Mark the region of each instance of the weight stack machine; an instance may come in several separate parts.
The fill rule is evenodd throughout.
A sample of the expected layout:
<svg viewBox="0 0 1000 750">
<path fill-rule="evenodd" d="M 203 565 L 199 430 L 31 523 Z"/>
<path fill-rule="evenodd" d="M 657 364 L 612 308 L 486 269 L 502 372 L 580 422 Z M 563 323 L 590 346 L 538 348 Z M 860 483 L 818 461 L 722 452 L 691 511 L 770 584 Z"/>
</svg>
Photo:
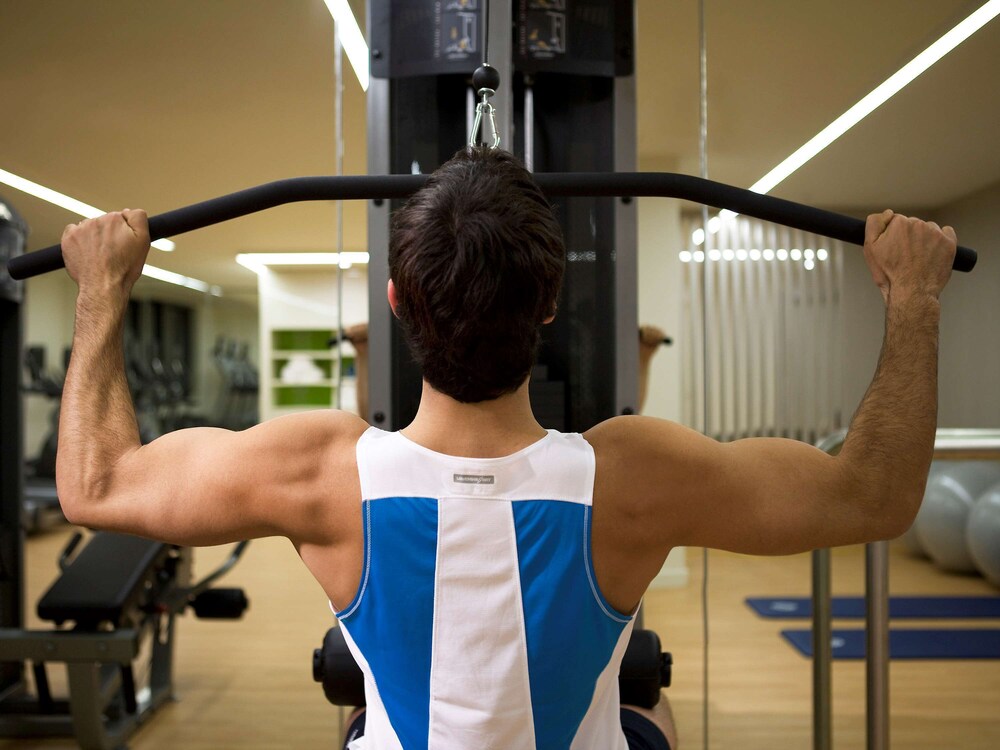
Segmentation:
<svg viewBox="0 0 1000 750">
<path fill-rule="evenodd" d="M 23 488 L 22 413 L 21 382 L 23 319 L 23 284 L 11 279 L 6 269 L 7 260 L 23 253 L 27 234 L 27 226 L 13 209 L 0 200 L 0 629 L 22 627 L 24 614 L 23 569 L 24 534 L 21 517 Z M 0 702 L 7 696 L 22 693 L 25 684 L 23 663 L 3 661 L 0 665 Z"/>
<path fill-rule="evenodd" d="M 484 25 L 488 30 L 488 63 L 498 70 L 501 85 L 492 99 L 502 143 L 535 172 L 635 171 L 634 9 L 632 0 L 490 0 L 485 9 L 482 0 L 369 0 L 368 15 L 372 77 L 368 94 L 368 174 L 430 173 L 468 143 L 476 102 L 471 73 L 484 61 Z M 579 433 L 612 415 L 634 413 L 638 398 L 636 204 L 629 198 L 566 198 L 552 200 L 566 239 L 567 259 L 564 285 L 555 322 L 543 328 L 541 349 L 530 387 L 535 415 L 544 427 Z M 402 204 L 395 201 L 373 201 L 368 212 L 370 348 L 369 423 L 392 431 L 406 426 L 415 415 L 421 392 L 421 379 L 385 298 L 390 213 Z"/>
</svg>

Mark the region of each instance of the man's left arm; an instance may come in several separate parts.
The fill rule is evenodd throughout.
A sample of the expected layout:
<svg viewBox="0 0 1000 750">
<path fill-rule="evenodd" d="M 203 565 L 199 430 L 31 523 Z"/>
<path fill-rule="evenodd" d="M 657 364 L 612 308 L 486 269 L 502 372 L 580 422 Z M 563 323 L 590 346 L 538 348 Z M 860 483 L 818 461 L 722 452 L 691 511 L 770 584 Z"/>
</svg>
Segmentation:
<svg viewBox="0 0 1000 750">
<path fill-rule="evenodd" d="M 326 544 L 335 541 L 341 526 L 336 519 L 357 496 L 357 478 L 353 463 L 353 445 L 367 425 L 355 416 L 330 410 L 276 419 L 239 433 L 215 428 L 196 428 L 169 433 L 145 446 L 141 445 L 124 366 L 122 335 L 129 294 L 142 269 L 150 243 L 145 213 L 126 210 L 66 228 L 62 241 L 67 270 L 79 286 L 72 356 L 62 396 L 56 478 L 60 500 L 69 521 L 89 527 L 128 533 L 185 545 L 206 545 L 279 534 L 300 542 Z"/>
</svg>

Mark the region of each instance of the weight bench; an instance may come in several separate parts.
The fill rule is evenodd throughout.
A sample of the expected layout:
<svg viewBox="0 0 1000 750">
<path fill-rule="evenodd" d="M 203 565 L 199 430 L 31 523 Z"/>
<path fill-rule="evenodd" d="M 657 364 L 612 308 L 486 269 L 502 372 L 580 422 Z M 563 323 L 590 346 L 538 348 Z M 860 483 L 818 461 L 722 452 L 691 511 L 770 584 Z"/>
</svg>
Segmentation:
<svg viewBox="0 0 1000 750">
<path fill-rule="evenodd" d="M 102 532 L 94 534 L 80 552 L 73 556 L 83 536 L 76 533 L 60 557 L 61 574 L 37 603 L 38 616 L 57 625 L 54 631 L 0 630 L 0 661 L 31 661 L 37 697 L 0 696 L 0 737 L 44 737 L 73 735 L 84 750 L 121 750 L 134 730 L 174 694 L 172 676 L 175 617 L 190 606 L 199 617 L 239 619 L 249 604 L 242 589 L 209 589 L 210 584 L 236 564 L 247 543 L 239 543 L 224 565 L 198 584 L 191 587 L 192 550 L 121 534 Z M 69 699 L 56 701 L 51 694 L 45 665 L 53 661 L 67 664 Z"/>
<path fill-rule="evenodd" d="M 619 673 L 621 703 L 648 708 L 655 706 L 659 701 L 661 687 L 669 687 L 671 681 L 672 655 L 661 651 L 660 637 L 653 631 L 638 629 L 633 631 Z M 341 627 L 334 627 L 327 631 L 321 648 L 313 650 L 313 677 L 316 682 L 322 683 L 324 693 L 330 703 L 340 706 L 366 706 L 363 674 L 349 651 Z"/>
</svg>

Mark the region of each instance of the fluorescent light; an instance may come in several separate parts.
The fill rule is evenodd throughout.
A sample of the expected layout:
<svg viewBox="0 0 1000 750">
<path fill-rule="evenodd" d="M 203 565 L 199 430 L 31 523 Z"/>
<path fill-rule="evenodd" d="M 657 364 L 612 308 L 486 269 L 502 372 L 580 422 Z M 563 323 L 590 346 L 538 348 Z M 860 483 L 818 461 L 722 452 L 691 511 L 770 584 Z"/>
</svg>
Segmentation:
<svg viewBox="0 0 1000 750">
<path fill-rule="evenodd" d="M 324 252 L 306 253 L 243 253 L 236 256 L 236 262 L 258 274 L 268 266 L 288 266 L 292 265 L 315 266 L 340 266 L 345 269 L 354 264 L 367 264 L 369 260 L 369 252 L 362 252 L 348 251 L 341 254 Z"/>
<path fill-rule="evenodd" d="M 790 252 L 790 256 L 793 261 L 798 261 L 802 259 L 802 254 L 800 250 L 794 247 Z"/>
<path fill-rule="evenodd" d="M 783 249 L 778 249 L 776 255 L 776 256 L 779 261 L 786 261 L 788 258 L 788 254 L 787 250 Z"/>
<path fill-rule="evenodd" d="M 1000 0 L 990 0 L 983 5 L 936 41 L 867 95 L 754 184 L 749 190 L 763 194 L 767 193 L 921 74 L 1000 13 Z"/>
<path fill-rule="evenodd" d="M 739 261 L 746 261 L 748 257 L 748 251 L 744 249 L 738 249 L 736 252 L 736 259 Z"/>
<path fill-rule="evenodd" d="M 715 216 L 708 220 L 707 226 L 709 233 L 714 234 L 718 232 L 721 228 L 722 224 L 722 220 L 719 216 Z"/>
<path fill-rule="evenodd" d="M 222 292 L 221 288 L 214 285 L 210 285 L 206 282 L 153 266 L 147 264 L 143 266 L 142 274 L 154 279 L 181 286 L 204 293 L 209 293 L 215 296 L 221 296 Z"/>
<path fill-rule="evenodd" d="M 722 258 L 722 254 L 720 250 L 714 249 L 709 252 L 708 256 L 710 261 L 720 261 Z"/>
<path fill-rule="evenodd" d="M 805 259 L 808 260 L 813 260 L 813 259 L 815 255 L 813 250 L 811 249 L 806 249 L 803 254 Z"/>
<path fill-rule="evenodd" d="M 826 250 L 821 247 L 817 252 L 817 259 L 820 261 L 826 261 L 828 257 L 828 254 Z"/>
<path fill-rule="evenodd" d="M 731 249 L 726 249 L 722 251 L 722 256 L 725 261 L 733 261 L 735 258 L 735 252 Z"/>
<path fill-rule="evenodd" d="M 749 256 L 752 261 L 760 261 L 762 255 L 760 249 L 751 249 L 749 252 Z"/>
<path fill-rule="evenodd" d="M 341 43 L 358 79 L 363 91 L 367 91 L 369 84 L 369 49 L 347 0 L 324 0 L 336 24 L 336 33 L 340 35 Z"/>
<path fill-rule="evenodd" d="M 692 236 L 692 242 L 696 245 L 702 245 L 705 241 L 705 232 L 703 228 L 698 228 L 693 231 Z"/>
<path fill-rule="evenodd" d="M 683 263 L 690 263 L 692 259 L 692 253 L 686 250 L 679 253 L 679 260 Z"/>
<path fill-rule="evenodd" d="M 762 258 L 763 257 L 765 261 L 770 261 L 774 260 L 775 254 L 773 250 L 768 248 L 763 250 Z"/>
<path fill-rule="evenodd" d="M 31 181 L 13 174 L 0 168 L 0 182 L 16 189 L 60 207 L 85 218 L 95 218 L 103 215 L 107 212 L 79 201 L 73 198 Z M 169 240 L 162 239 L 152 242 L 152 246 L 164 251 L 174 251 L 175 245 Z"/>
<path fill-rule="evenodd" d="M 805 269 L 808 270 L 813 270 L 815 266 L 814 260 L 810 259 L 806 259 L 804 265 Z"/>
<path fill-rule="evenodd" d="M 694 261 L 698 263 L 703 263 L 705 260 L 705 255 L 704 251 L 699 250 L 694 252 L 693 257 Z"/>
</svg>

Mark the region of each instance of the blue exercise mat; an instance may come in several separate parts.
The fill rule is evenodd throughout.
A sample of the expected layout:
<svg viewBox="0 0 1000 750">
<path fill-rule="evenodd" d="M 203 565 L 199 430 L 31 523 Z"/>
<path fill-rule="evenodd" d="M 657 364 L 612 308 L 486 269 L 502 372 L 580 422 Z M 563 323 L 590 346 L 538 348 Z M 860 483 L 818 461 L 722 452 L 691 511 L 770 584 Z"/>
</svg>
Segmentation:
<svg viewBox="0 0 1000 750">
<path fill-rule="evenodd" d="M 900 629 L 890 631 L 890 659 L 1000 659 L 1000 629 Z M 864 659 L 866 649 L 865 630 L 834 629 L 832 636 L 832 653 L 834 659 Z M 812 657 L 812 632 L 808 630 L 784 630 L 780 633 L 794 648 L 807 657 Z"/>
<path fill-rule="evenodd" d="M 1000 596 L 897 597 L 890 597 L 889 610 L 891 618 L 902 619 L 910 618 L 931 619 L 1000 619 Z M 761 617 L 789 619 L 812 617 L 812 603 L 809 597 L 788 597 L 776 598 L 755 597 L 746 599 L 746 603 Z M 854 619 L 865 618 L 865 605 L 863 597 L 832 597 L 832 613 L 834 618 Z"/>
</svg>

